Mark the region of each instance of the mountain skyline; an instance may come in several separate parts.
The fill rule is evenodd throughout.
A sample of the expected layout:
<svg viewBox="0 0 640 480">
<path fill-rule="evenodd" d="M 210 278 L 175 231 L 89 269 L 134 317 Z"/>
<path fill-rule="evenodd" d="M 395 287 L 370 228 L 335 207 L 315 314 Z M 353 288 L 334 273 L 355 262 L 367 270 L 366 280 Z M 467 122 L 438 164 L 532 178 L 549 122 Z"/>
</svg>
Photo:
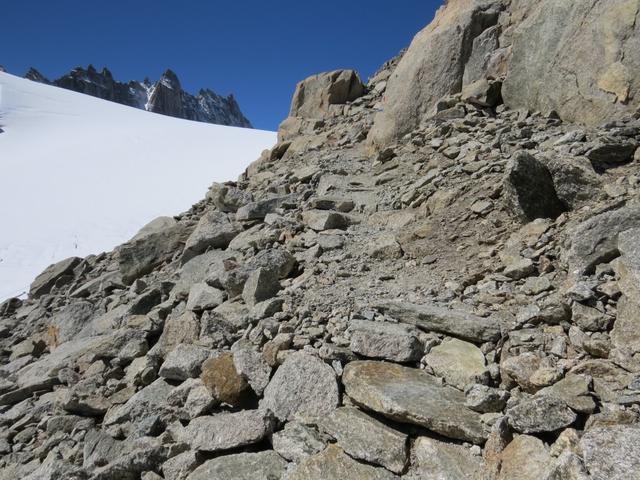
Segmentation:
<svg viewBox="0 0 640 480">
<path fill-rule="evenodd" d="M 5 45 L 0 62 L 11 73 L 24 75 L 32 65 L 48 78 L 58 78 L 79 65 L 107 66 L 117 79 L 159 78 L 168 67 L 178 73 L 184 90 L 195 93 L 204 85 L 223 96 L 232 93 L 255 128 L 275 131 L 288 114 L 291 97 L 298 81 L 316 73 L 344 68 L 355 68 L 365 80 L 384 63 L 409 44 L 414 33 L 430 21 L 442 0 L 408 0 L 397 4 L 376 0 L 367 3 L 367 9 L 358 3 L 347 4 L 333 0 L 323 3 L 322 10 L 288 0 L 270 4 L 256 1 L 203 3 L 194 8 L 176 9 L 175 4 L 164 0 L 154 3 L 154 7 L 116 0 L 106 9 L 89 9 L 79 0 L 52 2 L 36 0 L 29 2 L 11 2 L 5 6 L 0 24 L 0 44 Z M 337 12 L 326 16 L 321 12 Z"/>
<path fill-rule="evenodd" d="M 133 80 L 122 82 L 116 79 L 108 68 L 104 67 L 99 71 L 91 64 L 86 68 L 76 67 L 66 74 L 54 80 L 50 80 L 32 66 L 24 77 L 37 82 L 52 85 L 132 107 L 177 118 L 221 125 L 252 128 L 251 122 L 245 117 L 232 94 L 224 97 L 208 88 L 200 88 L 195 95 L 183 89 L 176 73 L 168 68 L 157 81 L 152 81 L 146 76 L 143 81 Z"/>
</svg>

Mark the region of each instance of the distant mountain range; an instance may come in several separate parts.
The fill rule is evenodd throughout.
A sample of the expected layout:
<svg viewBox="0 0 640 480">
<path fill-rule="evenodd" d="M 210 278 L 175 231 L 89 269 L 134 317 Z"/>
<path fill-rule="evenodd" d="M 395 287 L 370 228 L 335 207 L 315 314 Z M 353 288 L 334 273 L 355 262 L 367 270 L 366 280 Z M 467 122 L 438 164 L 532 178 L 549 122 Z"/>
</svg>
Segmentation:
<svg viewBox="0 0 640 480">
<path fill-rule="evenodd" d="M 86 69 L 81 67 L 74 68 L 71 72 L 55 80 L 51 81 L 34 68 L 30 69 L 24 77 L 30 80 L 55 86 L 156 113 L 200 122 L 239 127 L 252 128 L 251 124 L 241 111 L 239 106 L 233 95 L 221 96 L 209 89 L 201 89 L 197 95 L 193 95 L 183 90 L 176 74 L 171 70 L 167 70 L 156 83 L 148 79 L 123 83 L 114 79 L 112 74 L 106 67 L 99 71 L 90 64 Z"/>
</svg>

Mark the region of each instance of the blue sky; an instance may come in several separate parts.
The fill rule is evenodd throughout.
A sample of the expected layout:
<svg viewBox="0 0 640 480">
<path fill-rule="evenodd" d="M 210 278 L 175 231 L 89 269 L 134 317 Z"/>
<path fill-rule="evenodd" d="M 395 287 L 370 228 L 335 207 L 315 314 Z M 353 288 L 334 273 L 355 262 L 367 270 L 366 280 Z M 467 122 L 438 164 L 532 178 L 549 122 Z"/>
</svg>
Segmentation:
<svg viewBox="0 0 640 480">
<path fill-rule="evenodd" d="M 342 68 L 356 68 L 365 80 L 383 63 L 409 44 L 413 36 L 431 20 L 442 0 L 390 0 L 308 2 L 288 0 L 182 1 L 157 0 L 150 2 L 113 0 L 102 3 L 83 0 L 24 0 L 3 2 L 0 18 L 0 63 L 11 73 L 23 75 L 31 65 L 50 78 L 56 78 L 78 65 L 107 66 L 118 80 L 157 78 L 169 67 L 177 73 L 185 90 L 193 92 L 205 86 L 221 94 L 234 93 L 243 111 L 256 128 L 275 130 L 288 113 L 291 96 L 298 81 L 318 72 Z"/>
</svg>

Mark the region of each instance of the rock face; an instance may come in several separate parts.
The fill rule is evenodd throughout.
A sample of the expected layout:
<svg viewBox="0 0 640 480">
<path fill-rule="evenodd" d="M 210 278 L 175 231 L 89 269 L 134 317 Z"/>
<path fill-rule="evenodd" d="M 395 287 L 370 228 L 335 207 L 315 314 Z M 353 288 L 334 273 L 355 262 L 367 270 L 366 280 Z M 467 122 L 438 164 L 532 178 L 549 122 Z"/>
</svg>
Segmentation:
<svg viewBox="0 0 640 480">
<path fill-rule="evenodd" d="M 224 125 L 251 128 L 251 124 L 242 113 L 233 95 L 223 97 L 208 89 L 202 89 L 195 97 L 182 89 L 177 75 L 172 70 L 167 70 L 156 83 L 146 79 L 142 82 L 134 81 L 122 83 L 114 79 L 111 72 L 104 67 L 100 72 L 90 65 L 86 69 L 78 67 L 58 79 L 51 81 L 33 68 L 28 71 L 25 78 L 42 83 L 53 85 L 70 90 L 152 112 L 195 121 Z"/>
<path fill-rule="evenodd" d="M 512 32 L 512 51 L 503 91 L 506 104 L 513 108 L 524 108 L 546 112 L 555 110 L 564 120 L 594 125 L 633 111 L 638 105 L 640 57 L 639 49 L 640 41 L 636 20 L 640 6 L 636 1 L 618 0 L 603 0 L 592 2 L 565 2 L 561 0 L 546 0 L 539 2 L 518 2 L 511 14 L 523 19 Z"/>
<path fill-rule="evenodd" d="M 433 22 L 418 34 L 389 79 L 383 111 L 376 116 L 370 139 L 380 149 L 414 129 L 424 116 L 435 113 L 437 102 L 446 95 L 464 93 L 463 87 L 479 80 L 501 81 L 504 104 L 513 109 L 525 109 L 545 113 L 556 112 L 563 120 L 594 125 L 634 112 L 639 105 L 640 38 L 636 22 L 640 5 L 634 0 L 598 0 L 591 2 L 565 2 L 561 0 L 518 1 L 450 0 L 438 11 Z"/>
<path fill-rule="evenodd" d="M 237 181 L 213 185 L 204 199 L 179 216 L 157 218 L 115 251 L 56 263 L 34 281 L 31 297 L 0 302 L 0 478 L 105 480 L 314 479 L 592 480 L 640 478 L 638 431 L 640 427 L 640 151 L 640 112 L 632 113 L 635 97 L 627 99 L 629 111 L 595 127 L 568 123 L 554 113 L 513 110 L 499 101 L 498 88 L 507 78 L 520 25 L 544 29 L 560 20 L 536 17 L 538 8 L 554 2 L 450 0 L 417 48 L 386 63 L 364 87 L 351 72 L 321 75 L 302 83 L 292 115 L 282 124 L 279 143 L 260 157 Z M 636 10 L 632 2 L 589 0 L 599 18 L 585 17 L 585 42 L 631 45 L 636 35 L 611 23 L 627 21 Z M 390 122 L 393 141 L 372 152 L 366 136 L 380 132 L 377 118 L 386 116 L 406 129 L 401 137 Z M 607 59 L 592 56 L 595 68 L 580 75 L 580 96 Z M 403 102 L 432 98 L 437 86 L 447 93 L 428 108 Z M 544 67 L 567 73 L 587 56 Z M 168 78 L 162 102 L 171 106 L 177 83 Z M 528 54 L 534 59 L 552 50 L 538 52 L 534 41 Z M 615 26 L 586 34 L 598 22 Z M 579 12 L 582 5 L 563 5 L 563 12 Z M 522 98 L 535 91 L 520 85 Z M 581 44 L 558 47 L 580 52 Z M 407 117 L 393 108 L 412 108 Z M 633 61 L 635 50 L 619 62 Z M 543 85 L 545 75 L 530 78 Z"/>
<path fill-rule="evenodd" d="M 415 128 L 423 117 L 431 112 L 437 101 L 449 94 L 459 93 L 462 88 L 466 65 L 473 54 L 474 40 L 488 29 L 497 24 L 501 5 L 497 2 L 493 3 L 477 0 L 452 0 L 438 11 L 433 22 L 416 36 L 388 81 L 385 103 L 382 111 L 376 117 L 370 137 L 376 145 L 384 145 L 402 136 Z M 478 48 L 485 48 L 478 42 Z M 411 84 L 413 88 L 405 88 Z M 471 69 L 477 68 L 472 64 Z"/>
</svg>

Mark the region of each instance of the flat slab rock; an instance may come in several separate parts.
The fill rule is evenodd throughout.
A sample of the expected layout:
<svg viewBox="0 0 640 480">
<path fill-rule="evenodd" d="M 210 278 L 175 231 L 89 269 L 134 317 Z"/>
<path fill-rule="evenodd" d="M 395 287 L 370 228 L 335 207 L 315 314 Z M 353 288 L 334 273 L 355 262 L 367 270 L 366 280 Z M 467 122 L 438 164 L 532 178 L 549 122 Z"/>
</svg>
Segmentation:
<svg viewBox="0 0 640 480">
<path fill-rule="evenodd" d="M 443 333 L 475 343 L 481 343 L 491 341 L 495 341 L 500 338 L 501 334 L 500 324 L 494 319 L 480 317 L 471 313 L 427 304 L 421 305 L 400 301 L 386 301 L 378 303 L 374 307 L 398 321 L 414 325 L 425 331 Z"/>
<path fill-rule="evenodd" d="M 464 393 L 451 387 L 441 385 L 437 378 L 421 370 L 384 362 L 366 361 L 357 361 L 347 364 L 343 374 L 343 382 L 347 394 L 358 405 L 382 414 L 391 419 L 401 422 L 419 425 L 447 437 L 482 444 L 487 438 L 487 432 L 478 413 L 474 412 L 466 407 Z"/>
<path fill-rule="evenodd" d="M 322 421 L 320 425 L 322 429 L 337 441 L 337 442 L 351 457 L 362 460 L 368 463 L 382 466 L 395 473 L 401 474 L 406 467 L 408 452 L 407 446 L 408 437 L 404 434 L 387 426 L 358 409 L 351 407 L 343 407 L 335 410 Z"/>
<path fill-rule="evenodd" d="M 244 410 L 234 413 L 222 413 L 212 416 L 199 417 L 191 421 L 184 431 L 184 440 L 190 444 L 193 449 L 200 451 L 215 452 L 257 443 L 267 436 L 273 430 L 273 418 L 270 413 L 259 410 Z"/>
<path fill-rule="evenodd" d="M 288 476 L 288 480 L 391 480 L 400 478 L 384 469 L 375 467 L 357 462 L 343 452 L 341 448 L 335 445 L 329 445 L 324 451 L 305 460 Z"/>
<path fill-rule="evenodd" d="M 257 453 L 242 453 L 233 455 L 223 456 L 207 461 L 191 473 L 186 480 L 273 480 L 282 478 L 286 468 L 287 462 L 274 451 L 265 451 Z"/>
<path fill-rule="evenodd" d="M 271 410 L 280 421 L 291 420 L 298 414 L 311 417 L 321 417 L 329 413 L 338 406 L 340 397 L 338 386 L 334 370 L 328 365 L 318 358 L 303 352 L 297 352 L 289 356 L 276 372 L 264 392 L 264 398 L 260 408 Z"/>
</svg>

